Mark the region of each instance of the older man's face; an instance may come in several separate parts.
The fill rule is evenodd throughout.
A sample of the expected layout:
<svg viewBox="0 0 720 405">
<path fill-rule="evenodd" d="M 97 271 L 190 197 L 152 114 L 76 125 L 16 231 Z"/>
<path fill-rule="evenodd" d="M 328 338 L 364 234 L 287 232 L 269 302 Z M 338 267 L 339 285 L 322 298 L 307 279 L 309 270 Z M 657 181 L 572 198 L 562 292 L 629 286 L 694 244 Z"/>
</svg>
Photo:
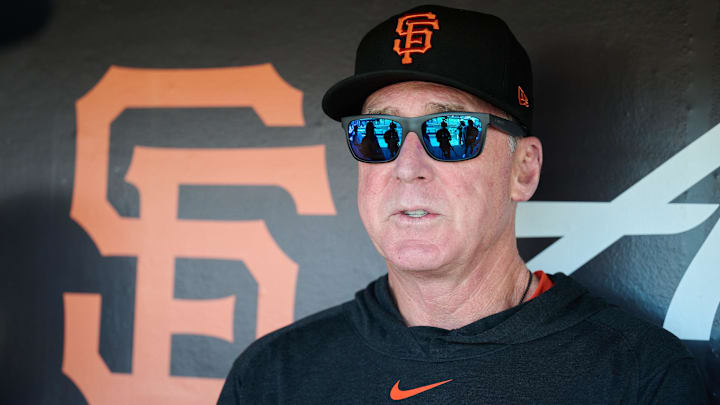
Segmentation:
<svg viewBox="0 0 720 405">
<path fill-rule="evenodd" d="M 493 251 L 502 251 L 510 240 L 514 243 L 514 204 L 510 196 L 512 160 L 506 135 L 490 127 L 483 152 L 475 159 L 459 162 L 439 162 L 428 156 L 415 133 L 409 133 L 396 160 L 389 163 L 375 164 L 359 163 L 358 205 L 361 218 L 375 246 L 391 267 L 407 270 L 427 270 L 448 268 L 458 265 L 472 265 Z M 503 115 L 498 109 L 467 93 L 450 87 L 424 82 L 405 82 L 379 89 L 366 100 L 362 113 L 380 113 L 411 117 L 446 111 L 486 112 Z M 427 211 L 427 215 L 420 217 L 406 215 L 410 211 Z"/>
</svg>

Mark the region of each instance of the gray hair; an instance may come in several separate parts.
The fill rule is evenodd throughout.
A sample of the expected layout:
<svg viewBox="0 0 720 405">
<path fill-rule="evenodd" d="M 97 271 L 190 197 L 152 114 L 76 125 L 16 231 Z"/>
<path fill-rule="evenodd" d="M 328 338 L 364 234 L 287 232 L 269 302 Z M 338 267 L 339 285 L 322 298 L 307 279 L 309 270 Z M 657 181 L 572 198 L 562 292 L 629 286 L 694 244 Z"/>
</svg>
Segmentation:
<svg viewBox="0 0 720 405">
<path fill-rule="evenodd" d="M 511 135 L 509 135 L 508 138 L 508 142 L 509 146 L 510 154 L 514 153 L 517 147 L 518 141 L 519 138 Z M 511 115 L 503 111 L 503 112 L 505 116 L 504 118 L 512 122 L 517 123 L 518 121 Z"/>
<path fill-rule="evenodd" d="M 518 138 L 514 136 L 510 136 L 508 137 L 508 141 L 510 152 L 511 154 L 515 152 L 518 142 Z"/>
</svg>

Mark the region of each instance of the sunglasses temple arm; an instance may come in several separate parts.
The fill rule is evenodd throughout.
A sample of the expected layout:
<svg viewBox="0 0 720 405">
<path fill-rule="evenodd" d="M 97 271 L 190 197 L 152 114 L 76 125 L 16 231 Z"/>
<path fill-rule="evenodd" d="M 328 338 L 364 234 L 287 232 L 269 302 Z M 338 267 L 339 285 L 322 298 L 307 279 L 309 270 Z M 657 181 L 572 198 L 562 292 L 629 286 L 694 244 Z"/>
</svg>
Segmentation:
<svg viewBox="0 0 720 405">
<path fill-rule="evenodd" d="M 490 120 L 489 124 L 495 127 L 512 136 L 519 137 L 524 137 L 526 134 L 522 127 L 514 122 L 497 116 L 490 115 Z"/>
</svg>

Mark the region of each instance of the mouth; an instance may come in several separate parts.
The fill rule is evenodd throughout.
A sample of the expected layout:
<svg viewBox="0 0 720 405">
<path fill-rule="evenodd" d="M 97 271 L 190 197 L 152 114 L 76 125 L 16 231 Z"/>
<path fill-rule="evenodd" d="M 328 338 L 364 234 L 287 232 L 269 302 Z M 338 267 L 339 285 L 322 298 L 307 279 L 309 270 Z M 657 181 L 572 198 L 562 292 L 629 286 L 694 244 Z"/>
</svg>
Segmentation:
<svg viewBox="0 0 720 405">
<path fill-rule="evenodd" d="M 421 209 L 416 209 L 414 210 L 407 210 L 401 211 L 402 214 L 409 217 L 414 218 L 421 218 L 426 216 L 430 214 L 428 211 Z"/>
</svg>

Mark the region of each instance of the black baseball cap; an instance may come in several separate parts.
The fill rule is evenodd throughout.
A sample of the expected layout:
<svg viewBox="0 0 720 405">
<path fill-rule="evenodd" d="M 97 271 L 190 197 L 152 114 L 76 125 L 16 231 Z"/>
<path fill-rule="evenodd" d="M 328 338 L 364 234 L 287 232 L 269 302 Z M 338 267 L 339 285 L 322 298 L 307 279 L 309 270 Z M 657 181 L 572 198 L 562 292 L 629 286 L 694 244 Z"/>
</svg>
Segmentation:
<svg viewBox="0 0 720 405">
<path fill-rule="evenodd" d="M 470 93 L 509 113 L 529 132 L 532 122 L 533 101 L 531 65 L 528 55 L 504 21 L 497 17 L 489 14 L 434 5 L 426 5 L 417 7 L 391 17 L 368 32 L 359 44 L 356 55 L 355 74 L 335 84 L 325 93 L 322 103 L 323 112 L 336 121 L 346 116 L 359 114 L 366 98 L 375 91 L 389 85 L 406 81 L 426 81 L 450 86 Z"/>
</svg>

